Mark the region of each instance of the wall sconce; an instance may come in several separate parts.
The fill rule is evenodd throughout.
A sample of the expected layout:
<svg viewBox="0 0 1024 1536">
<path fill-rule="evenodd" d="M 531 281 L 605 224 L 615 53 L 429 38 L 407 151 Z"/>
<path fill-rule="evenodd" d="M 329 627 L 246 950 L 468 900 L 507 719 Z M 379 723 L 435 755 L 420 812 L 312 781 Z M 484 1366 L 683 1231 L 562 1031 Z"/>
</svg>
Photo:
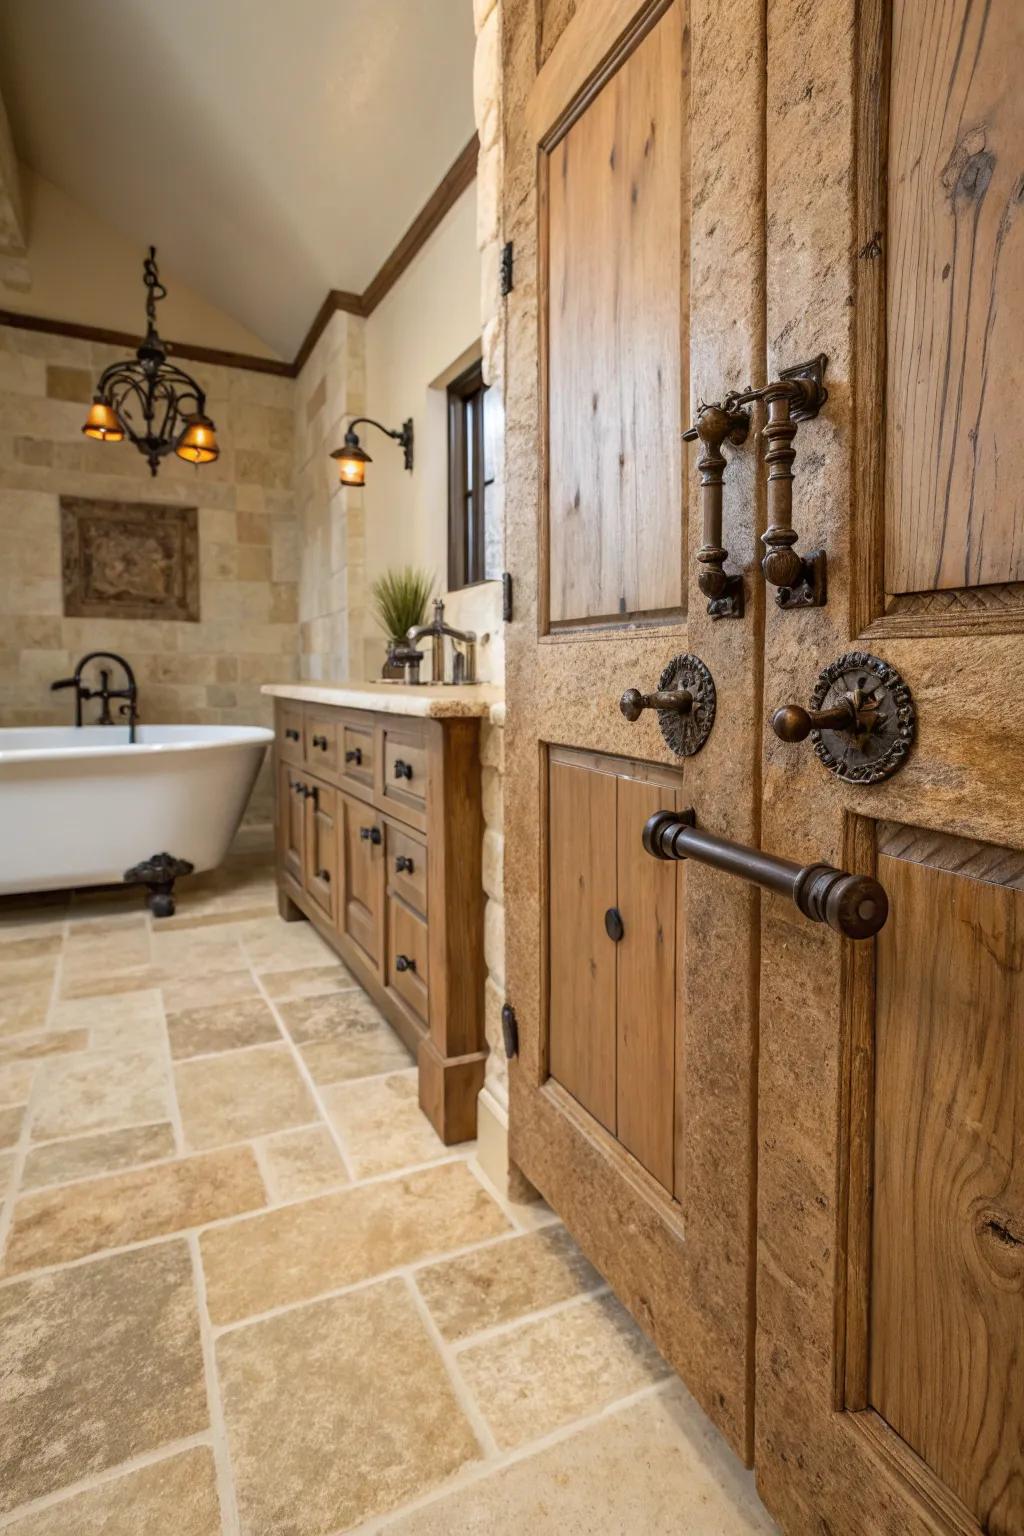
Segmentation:
<svg viewBox="0 0 1024 1536">
<path fill-rule="evenodd" d="M 373 425 L 387 436 L 399 443 L 404 453 L 404 468 L 410 472 L 413 467 L 413 418 L 406 419 L 400 430 L 391 431 L 371 418 L 357 418 L 350 425 L 346 432 L 343 446 L 333 451 L 330 456 L 337 461 L 340 481 L 345 486 L 360 487 L 365 486 L 365 465 L 372 462 L 371 456 L 362 448 L 359 438 L 354 429 L 361 424 Z"/>
</svg>

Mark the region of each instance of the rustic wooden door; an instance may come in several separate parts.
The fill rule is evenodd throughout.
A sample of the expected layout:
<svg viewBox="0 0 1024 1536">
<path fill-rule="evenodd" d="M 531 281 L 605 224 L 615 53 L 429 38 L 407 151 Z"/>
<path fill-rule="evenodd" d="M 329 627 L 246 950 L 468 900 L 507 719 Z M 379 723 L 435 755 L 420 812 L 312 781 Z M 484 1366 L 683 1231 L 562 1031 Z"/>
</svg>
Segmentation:
<svg viewBox="0 0 1024 1536">
<path fill-rule="evenodd" d="M 733 7 L 738 25 L 720 24 L 722 7 L 707 0 L 518 0 L 503 7 L 505 231 L 514 248 L 514 285 L 506 306 L 506 539 L 516 607 L 507 635 L 506 915 L 508 994 L 517 1016 L 519 1049 L 510 1069 L 511 1156 L 557 1210 L 619 1296 L 741 1454 L 751 1455 L 758 906 L 755 892 L 697 867 L 661 865 L 642 850 L 641 827 L 654 809 L 695 807 L 702 826 L 749 843 L 758 839 L 762 588 L 747 576 L 745 617 L 714 622 L 694 577 L 701 518 L 692 514 L 695 461 L 680 439 L 702 397 L 713 400 L 756 373 L 763 357 L 763 44 L 756 3 Z M 718 712 L 702 750 L 680 757 L 670 748 L 651 709 L 630 724 L 618 707 L 624 690 L 654 691 L 666 666 L 685 653 L 699 658 L 714 681 Z M 756 540 L 761 492 L 753 453 L 729 467 L 724 500 L 729 546 L 750 552 Z M 704 689 L 701 718 L 710 722 L 710 690 Z"/>
<path fill-rule="evenodd" d="M 802 550 L 826 549 L 828 605 L 801 611 L 768 610 L 764 703 L 807 705 L 820 670 L 851 651 L 878 657 L 900 673 L 917 708 L 916 741 L 902 768 L 880 783 L 844 781 L 842 743 L 825 764 L 812 748 L 765 736 L 763 844 L 776 853 L 874 871 L 890 896 L 890 919 L 873 944 L 845 945 L 773 897 L 764 899 L 760 1029 L 756 1461 L 760 1492 L 791 1536 L 1021 1536 L 1024 1531 L 1024 736 L 1018 700 L 1024 648 L 1024 445 L 1016 417 L 1024 376 L 1024 10 L 1016 0 L 821 0 L 816 6 L 769 0 L 767 8 L 767 371 L 820 352 L 828 354 L 828 406 L 797 433 L 794 517 Z"/>
</svg>

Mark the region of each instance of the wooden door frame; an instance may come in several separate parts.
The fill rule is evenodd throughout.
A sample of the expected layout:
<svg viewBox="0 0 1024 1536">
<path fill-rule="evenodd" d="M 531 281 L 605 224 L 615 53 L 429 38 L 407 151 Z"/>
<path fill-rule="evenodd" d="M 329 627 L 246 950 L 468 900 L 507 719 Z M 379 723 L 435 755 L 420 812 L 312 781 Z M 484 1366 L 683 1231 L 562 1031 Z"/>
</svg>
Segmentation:
<svg viewBox="0 0 1024 1536">
<path fill-rule="evenodd" d="M 543 998 L 546 957 L 539 941 L 546 898 L 547 743 L 677 766 L 652 720 L 630 727 L 616 709 L 623 688 L 657 676 L 671 655 L 694 650 L 711 664 L 720 698 L 715 730 L 700 757 L 684 763 L 685 780 L 703 825 L 756 844 L 761 785 L 746 765 L 757 758 L 752 734 L 760 717 L 762 584 L 754 579 L 764 500 L 753 453 L 732 462 L 726 485 L 726 524 L 735 565 L 747 571 L 747 618 L 741 623 L 713 625 L 692 575 L 701 531 L 691 516 L 684 548 L 690 601 L 686 618 L 548 634 L 538 578 L 545 502 L 543 370 L 539 342 L 543 299 L 537 156 L 581 97 L 593 92 L 668 7 L 664 0 L 584 0 L 538 72 L 537 0 L 503 7 L 505 237 L 515 244 L 516 281 L 506 308 L 506 544 L 517 593 L 515 621 L 507 629 L 509 714 L 506 735 L 506 948 L 508 991 L 519 1021 L 519 1057 L 510 1064 L 511 1157 L 561 1214 L 577 1239 L 737 1451 L 749 1461 L 753 1434 L 753 1300 L 758 952 L 758 897 L 751 889 L 693 866 L 686 881 L 688 972 L 684 983 L 689 1091 L 685 1131 L 686 1207 L 680 1207 L 546 1075 Z M 690 235 L 689 411 L 761 371 L 764 340 L 763 222 L 764 0 L 694 0 L 689 8 L 691 59 L 690 162 L 706 165 L 721 194 L 692 208 Z"/>
</svg>

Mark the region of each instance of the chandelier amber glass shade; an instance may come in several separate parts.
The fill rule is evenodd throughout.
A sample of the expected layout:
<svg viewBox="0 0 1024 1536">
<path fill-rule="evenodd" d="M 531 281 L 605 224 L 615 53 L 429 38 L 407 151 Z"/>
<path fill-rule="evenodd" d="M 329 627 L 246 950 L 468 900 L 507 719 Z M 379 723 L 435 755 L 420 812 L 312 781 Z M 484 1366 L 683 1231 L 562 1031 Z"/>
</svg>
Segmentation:
<svg viewBox="0 0 1024 1536">
<path fill-rule="evenodd" d="M 219 451 L 214 424 L 210 418 L 201 414 L 195 414 L 186 418 L 185 429 L 174 450 L 178 457 L 192 464 L 206 464 L 219 458 Z"/>
<path fill-rule="evenodd" d="M 105 442 L 122 442 L 125 436 L 124 430 L 116 414 L 111 406 L 99 399 L 94 399 L 82 429 L 83 434 L 95 440 Z"/>
</svg>

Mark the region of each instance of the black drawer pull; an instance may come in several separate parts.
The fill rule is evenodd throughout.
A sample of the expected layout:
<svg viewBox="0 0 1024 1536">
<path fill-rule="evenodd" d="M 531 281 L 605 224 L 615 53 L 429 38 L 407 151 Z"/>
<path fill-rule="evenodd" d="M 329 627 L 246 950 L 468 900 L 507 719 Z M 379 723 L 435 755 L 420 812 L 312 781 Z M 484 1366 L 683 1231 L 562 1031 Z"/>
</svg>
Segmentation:
<svg viewBox="0 0 1024 1536">
<path fill-rule="evenodd" d="M 324 868 L 316 869 L 316 878 L 326 884 L 330 884 L 331 877 L 329 869 Z"/>
<path fill-rule="evenodd" d="M 405 872 L 412 874 L 414 870 L 414 860 L 410 857 L 402 855 L 395 858 L 395 870 L 399 873 Z"/>
<path fill-rule="evenodd" d="M 382 834 L 380 829 L 375 826 L 365 826 L 360 828 L 360 839 L 369 841 L 375 845 L 379 845 L 382 841 Z"/>
<path fill-rule="evenodd" d="M 284 732 L 285 738 L 288 740 L 298 742 L 300 738 L 300 734 L 298 730 L 293 728 L 286 728 Z"/>
<path fill-rule="evenodd" d="M 413 766 L 401 759 L 396 759 L 394 765 L 393 771 L 395 779 L 404 779 L 411 781 L 413 777 Z"/>
<path fill-rule="evenodd" d="M 416 963 L 414 959 L 403 954 L 399 954 L 396 958 L 395 964 L 397 972 L 416 971 Z"/>
<path fill-rule="evenodd" d="M 346 750 L 345 757 L 346 763 L 353 763 L 357 766 L 361 766 L 363 758 L 362 750 L 358 748 Z"/>
</svg>

